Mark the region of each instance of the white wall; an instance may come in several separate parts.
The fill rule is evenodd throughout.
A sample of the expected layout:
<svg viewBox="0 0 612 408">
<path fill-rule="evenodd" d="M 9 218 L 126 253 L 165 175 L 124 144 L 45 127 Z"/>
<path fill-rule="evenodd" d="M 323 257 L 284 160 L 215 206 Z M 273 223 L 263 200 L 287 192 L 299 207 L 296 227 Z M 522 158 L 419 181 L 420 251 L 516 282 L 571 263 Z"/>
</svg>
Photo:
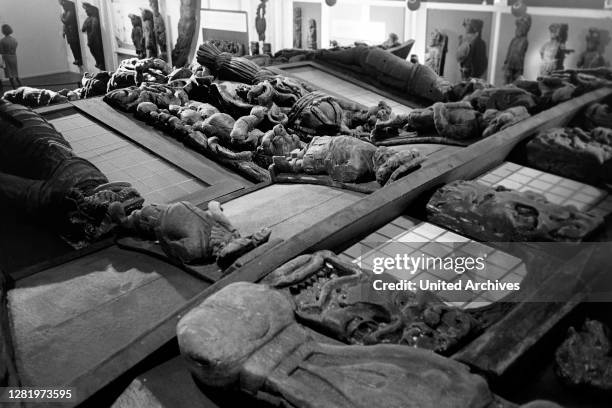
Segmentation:
<svg viewBox="0 0 612 408">
<path fill-rule="evenodd" d="M 10 24 L 14 31 L 13 37 L 19 42 L 17 52 L 20 77 L 25 77 L 49 74 L 68 71 L 72 66 L 72 59 L 68 60 L 68 46 L 62 36 L 63 28 L 60 18 L 61 8 L 58 1 L 46 0 L 0 0 L 0 24 Z"/>
</svg>

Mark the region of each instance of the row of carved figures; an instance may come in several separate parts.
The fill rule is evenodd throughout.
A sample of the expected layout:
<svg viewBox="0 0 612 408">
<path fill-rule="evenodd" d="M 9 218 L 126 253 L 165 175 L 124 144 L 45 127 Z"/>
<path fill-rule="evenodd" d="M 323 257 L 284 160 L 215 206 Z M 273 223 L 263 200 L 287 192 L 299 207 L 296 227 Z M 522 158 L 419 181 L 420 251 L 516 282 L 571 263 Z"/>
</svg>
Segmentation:
<svg viewBox="0 0 612 408">
<path fill-rule="evenodd" d="M 483 20 L 468 19 L 463 22 L 466 31 L 464 35 L 459 36 L 459 46 L 457 50 L 457 59 L 460 65 L 462 79 L 478 78 L 485 74 L 488 65 L 486 44 L 482 37 Z M 532 24 L 531 16 L 526 14 L 517 18 L 515 22 L 516 26 L 515 37 L 511 40 L 503 67 L 505 83 L 512 83 L 521 77 L 524 71 L 524 62 L 529 43 L 527 37 Z M 569 28 L 568 24 L 554 23 L 549 26 L 550 40 L 543 45 L 540 50 L 540 55 L 542 59 L 540 67 L 540 75 L 546 76 L 557 70 L 564 70 L 565 56 L 575 51 L 566 48 Z M 577 64 L 578 68 L 596 68 L 610 65 L 603 57 L 602 50 L 605 45 L 603 32 L 597 28 L 589 28 L 586 40 L 586 49 L 580 56 Z M 431 34 L 427 49 L 425 64 L 440 75 L 444 74 L 445 59 L 448 48 L 448 36 L 436 28 Z"/>
</svg>

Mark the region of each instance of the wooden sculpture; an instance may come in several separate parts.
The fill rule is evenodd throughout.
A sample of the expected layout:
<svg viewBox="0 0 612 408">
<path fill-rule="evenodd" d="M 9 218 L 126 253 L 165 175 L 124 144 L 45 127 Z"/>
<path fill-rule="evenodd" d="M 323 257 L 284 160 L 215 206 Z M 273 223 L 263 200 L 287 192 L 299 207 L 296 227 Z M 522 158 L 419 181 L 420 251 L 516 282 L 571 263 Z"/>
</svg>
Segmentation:
<svg viewBox="0 0 612 408">
<path fill-rule="evenodd" d="M 448 49 L 448 36 L 436 29 L 431 34 L 430 41 L 427 48 L 427 54 L 425 60 L 425 65 L 432 69 L 437 74 L 442 76 L 444 73 L 445 60 Z"/>
<path fill-rule="evenodd" d="M 522 75 L 524 70 L 524 61 L 528 46 L 528 41 L 527 36 L 531 26 L 531 18 L 528 14 L 521 17 L 517 18 L 515 22 L 516 26 L 515 36 L 510 43 L 503 69 L 504 73 L 505 83 L 509 84 L 512 83 Z"/>
<path fill-rule="evenodd" d="M 465 35 L 459 37 L 459 46 L 457 50 L 457 59 L 460 65 L 461 74 L 462 80 L 468 80 L 472 78 L 481 78 L 487 70 L 488 65 L 487 50 L 487 46 L 485 42 L 482 38 L 483 21 L 478 19 L 467 19 L 462 23 L 466 31 Z"/>
</svg>

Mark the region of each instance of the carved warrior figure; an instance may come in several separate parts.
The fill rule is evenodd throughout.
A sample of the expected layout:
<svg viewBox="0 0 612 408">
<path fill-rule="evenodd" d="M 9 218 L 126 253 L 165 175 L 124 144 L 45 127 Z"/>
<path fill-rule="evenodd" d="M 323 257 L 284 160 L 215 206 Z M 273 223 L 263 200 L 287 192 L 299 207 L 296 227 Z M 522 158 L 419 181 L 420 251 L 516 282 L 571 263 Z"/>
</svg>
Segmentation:
<svg viewBox="0 0 612 408">
<path fill-rule="evenodd" d="M 234 283 L 214 294 L 179 320 L 177 334 L 180 349 L 194 375 L 206 386 L 237 388 L 264 400 L 298 408 L 318 407 L 341 408 L 349 407 L 364 408 L 374 406 L 436 408 L 464 407 L 469 408 L 492 408 L 496 402 L 483 378 L 470 373 L 467 366 L 425 350 L 395 345 L 354 346 L 326 344 L 316 340 L 313 332 L 297 323 L 292 300 L 284 293 L 265 286 L 246 283 Z M 376 384 L 365 388 L 364 384 Z"/>
<path fill-rule="evenodd" d="M 185 264 L 197 264 L 214 259 L 221 265 L 228 265 L 242 255 L 266 242 L 272 232 L 268 229 L 264 229 L 248 237 L 242 237 L 238 231 L 223 213 L 219 203 L 213 201 L 208 204 L 208 209 L 204 211 L 188 202 L 182 202 L 166 205 L 151 204 L 126 216 L 121 206 L 113 205 L 110 209 L 112 216 L 121 227 L 130 232 L 147 239 L 158 241 L 164 251 L 168 256 Z"/>
<path fill-rule="evenodd" d="M 303 324 L 321 331 L 339 341 L 356 345 L 398 344 L 427 349 L 443 354 L 448 354 L 481 330 L 481 325 L 469 313 L 446 305 L 432 294 L 425 292 L 407 292 L 397 293 L 374 291 L 373 280 L 382 279 L 387 282 L 397 282 L 391 275 L 375 275 L 356 266 L 343 261 L 331 251 L 322 251 L 298 257 L 272 272 L 263 279 L 262 283 L 287 292 L 295 302 L 295 314 Z"/>
<path fill-rule="evenodd" d="M 540 51 L 542 61 L 540 69 L 540 75 L 545 76 L 551 75 L 555 71 L 564 69 L 564 62 L 566 55 L 574 51 L 566 49 L 565 42 L 566 44 L 568 33 L 568 24 L 563 24 L 553 23 L 549 27 L 551 38 L 548 42 L 543 45 Z"/>
<path fill-rule="evenodd" d="M 156 58 L 158 55 L 158 49 L 156 41 L 154 23 L 154 16 L 151 10 L 146 9 L 142 9 L 141 13 L 143 28 L 143 34 L 145 42 L 145 46 L 146 54 L 147 58 Z"/>
<path fill-rule="evenodd" d="M 61 20 L 63 24 L 63 35 L 69 45 L 74 58 L 73 64 L 79 66 L 83 65 L 80 44 L 78 25 L 76 17 L 76 9 L 74 1 L 64 0 L 60 0 L 60 4 L 63 9 Z"/>
<path fill-rule="evenodd" d="M 515 36 L 510 43 L 503 69 L 504 73 L 505 81 L 507 84 L 512 83 L 522 75 L 524 70 L 524 60 L 528 47 L 528 41 L 527 36 L 531 26 L 531 16 L 525 14 L 524 16 L 517 18 L 515 22 L 516 26 Z"/>
<path fill-rule="evenodd" d="M 266 27 L 267 26 L 265 17 L 266 13 L 266 6 L 267 0 L 260 0 L 260 3 L 257 8 L 256 14 L 255 25 L 258 36 L 259 41 L 261 42 L 265 41 L 266 37 L 265 35 Z"/>
<path fill-rule="evenodd" d="M 603 67 L 608 66 L 608 62 L 604 58 L 600 49 L 601 45 L 601 33 L 599 29 L 595 28 L 590 28 L 586 39 L 587 47 L 586 51 L 581 54 L 577 66 L 580 68 L 586 68 L 586 69 Z"/>
<path fill-rule="evenodd" d="M 135 48 L 138 58 L 145 58 L 146 54 L 145 41 L 143 31 L 142 22 L 142 18 L 134 14 L 129 14 L 132 26 L 131 38 Z"/>
<path fill-rule="evenodd" d="M 414 150 L 398 152 L 386 147 L 377 147 L 368 142 L 349 136 L 316 136 L 304 150 L 291 152 L 290 157 L 276 156 L 273 159 L 276 170 L 280 172 L 315 174 L 328 174 L 334 180 L 346 183 L 366 182 L 376 179 L 381 186 L 398 179 L 415 170 L 425 159 L 418 151 Z"/>
<path fill-rule="evenodd" d="M 294 21 L 293 44 L 293 48 L 298 49 L 302 48 L 302 9 L 299 7 L 294 7 Z"/>
<path fill-rule="evenodd" d="M 356 46 L 356 47 L 325 50 L 319 50 L 312 54 L 314 59 L 346 66 L 372 79 L 382 86 L 391 87 L 398 92 L 402 92 L 434 102 L 445 100 L 451 87 L 450 83 L 437 75 L 429 68 L 421 64 L 414 64 L 377 47 Z"/>
<path fill-rule="evenodd" d="M 38 115 L 27 108 L 0 100 L 0 127 L 3 131 L 0 137 L 0 201 L 22 210 L 28 215 L 50 225 L 76 245 L 95 240 L 111 230 L 113 226 L 107 214 L 108 207 L 113 202 L 122 207 L 126 214 L 142 205 L 143 200 L 128 183 L 109 183 L 108 179 L 90 162 L 74 155 L 70 145 L 54 127 Z"/>
<path fill-rule="evenodd" d="M 195 0 L 181 0 L 180 13 L 180 17 L 178 25 L 178 37 L 172 53 L 172 61 L 175 67 L 182 67 L 187 65 L 192 44 L 196 30 L 196 17 L 198 2 Z"/>
<path fill-rule="evenodd" d="M 84 1 L 83 6 L 87 15 L 87 18 L 84 22 L 82 28 L 82 32 L 86 32 L 88 40 L 87 44 L 96 62 L 96 67 L 101 70 L 105 70 L 104 51 L 103 49 L 101 29 L 99 17 L 99 12 L 98 8 Z"/>
<path fill-rule="evenodd" d="M 488 65 L 487 50 L 487 46 L 485 42 L 482 38 L 482 33 L 484 22 L 478 19 L 468 19 L 463 22 L 466 32 L 465 36 L 459 36 L 459 46 L 457 50 L 457 59 L 461 68 L 461 76 L 463 80 L 468 80 L 472 78 L 481 78 L 487 70 Z"/>
<path fill-rule="evenodd" d="M 425 65 L 432 69 L 437 75 L 444 75 L 444 70 L 446 55 L 448 48 L 448 36 L 437 30 L 431 33 L 430 42 L 427 48 L 427 54 L 425 60 Z"/>
<path fill-rule="evenodd" d="M 164 18 L 161 14 L 159 10 L 159 5 L 158 0 L 148 0 L 153 13 L 153 24 L 156 43 L 159 48 L 159 52 L 158 54 L 160 59 L 167 61 L 167 44 L 165 23 Z"/>
<path fill-rule="evenodd" d="M 581 212 L 570 206 L 566 207 L 550 203 L 543 195 L 529 191 L 519 192 L 507 189 L 501 186 L 495 188 L 471 181 L 456 181 L 441 188 L 434 194 L 426 208 L 431 221 L 479 239 L 494 242 L 547 242 L 551 241 L 568 242 L 580 242 L 603 223 L 602 217 Z"/>
<path fill-rule="evenodd" d="M 307 48 L 312 50 L 316 50 L 317 48 L 317 25 L 315 20 L 314 19 L 310 19 L 308 23 L 309 29 L 308 27 L 307 44 Z"/>
</svg>

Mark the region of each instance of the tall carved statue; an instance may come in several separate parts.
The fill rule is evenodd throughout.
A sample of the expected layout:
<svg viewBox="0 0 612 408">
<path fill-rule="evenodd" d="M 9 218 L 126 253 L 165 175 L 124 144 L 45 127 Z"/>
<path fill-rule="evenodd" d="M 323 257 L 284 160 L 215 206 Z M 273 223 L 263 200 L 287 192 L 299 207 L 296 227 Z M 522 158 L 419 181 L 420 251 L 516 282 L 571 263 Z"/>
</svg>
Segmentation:
<svg viewBox="0 0 612 408">
<path fill-rule="evenodd" d="M 601 41 L 601 33 L 599 29 L 595 28 L 590 28 L 586 40 L 587 46 L 586 51 L 581 54 L 577 66 L 580 68 L 596 68 L 608 66 L 610 64 L 603 57 L 600 47 L 602 46 Z"/>
<path fill-rule="evenodd" d="M 59 2 L 63 10 L 61 16 L 61 20 L 63 24 L 63 35 L 69 45 L 74 58 L 73 65 L 82 66 L 82 55 L 80 45 L 78 26 L 76 15 L 76 9 L 74 1 L 64 0 L 60 0 Z"/>
<path fill-rule="evenodd" d="M 541 47 L 540 53 L 542 60 L 540 68 L 540 75 L 544 76 L 548 76 L 554 71 L 564 69 L 564 61 L 567 54 L 574 52 L 575 51 L 566 49 L 566 43 L 568 35 L 568 24 L 553 23 L 549 27 L 551 39 Z"/>
<path fill-rule="evenodd" d="M 522 75 L 524 70 L 524 60 L 526 52 L 528 48 L 528 41 L 527 36 L 531 26 L 531 16 L 525 14 L 524 16 L 517 18 L 515 22 L 516 28 L 515 36 L 510 43 L 503 69 L 504 73 L 505 83 L 512 83 Z"/>
<path fill-rule="evenodd" d="M 153 12 L 153 21 L 156 43 L 159 48 L 159 58 L 167 61 L 167 43 L 165 23 L 164 18 L 159 11 L 159 5 L 158 0 L 149 0 L 150 6 Z"/>
<path fill-rule="evenodd" d="M 266 6 L 267 0 L 260 0 L 260 3 L 257 8 L 255 22 L 256 30 L 258 34 L 258 38 L 261 42 L 265 41 L 265 33 L 267 25 L 265 17 L 266 13 Z"/>
<path fill-rule="evenodd" d="M 87 17 L 82 27 L 82 32 L 86 32 L 88 40 L 87 44 L 96 62 L 95 67 L 101 70 L 105 70 L 104 54 L 98 8 L 87 2 L 84 2 L 83 4 Z"/>
<path fill-rule="evenodd" d="M 172 52 L 172 61 L 174 66 L 178 67 L 182 67 L 187 64 L 196 29 L 196 24 L 197 0 L 181 0 L 180 13 L 180 17 L 178 25 L 178 37 L 174 48 Z"/>
<path fill-rule="evenodd" d="M 145 58 L 146 54 L 145 47 L 145 42 L 143 33 L 142 20 L 140 16 L 133 14 L 129 14 L 132 26 L 131 38 L 135 48 L 138 58 Z"/>
<path fill-rule="evenodd" d="M 427 48 L 427 54 L 425 60 L 425 64 L 434 71 L 437 75 L 443 75 L 445 63 L 446 54 L 448 50 L 448 36 L 436 29 L 431 34 L 430 41 Z"/>
<path fill-rule="evenodd" d="M 146 57 L 158 57 L 158 51 L 156 39 L 155 35 L 154 22 L 154 16 L 151 10 L 146 9 L 142 9 L 141 14 L 143 25 L 143 32 L 145 43 Z"/>
<path fill-rule="evenodd" d="M 459 37 L 459 46 L 457 52 L 457 57 L 460 67 L 462 80 L 468 80 L 472 78 L 481 78 L 487 70 L 488 65 L 487 50 L 487 46 L 485 42 L 482 38 L 483 21 L 478 19 L 467 19 L 462 23 L 466 31 L 465 35 Z"/>
<path fill-rule="evenodd" d="M 310 18 L 309 23 L 309 28 L 307 40 L 307 48 L 309 49 L 316 50 L 317 48 L 317 25 L 315 20 Z"/>
<path fill-rule="evenodd" d="M 293 48 L 299 49 L 302 48 L 302 9 L 298 7 L 294 7 L 294 23 L 293 44 Z"/>
</svg>

